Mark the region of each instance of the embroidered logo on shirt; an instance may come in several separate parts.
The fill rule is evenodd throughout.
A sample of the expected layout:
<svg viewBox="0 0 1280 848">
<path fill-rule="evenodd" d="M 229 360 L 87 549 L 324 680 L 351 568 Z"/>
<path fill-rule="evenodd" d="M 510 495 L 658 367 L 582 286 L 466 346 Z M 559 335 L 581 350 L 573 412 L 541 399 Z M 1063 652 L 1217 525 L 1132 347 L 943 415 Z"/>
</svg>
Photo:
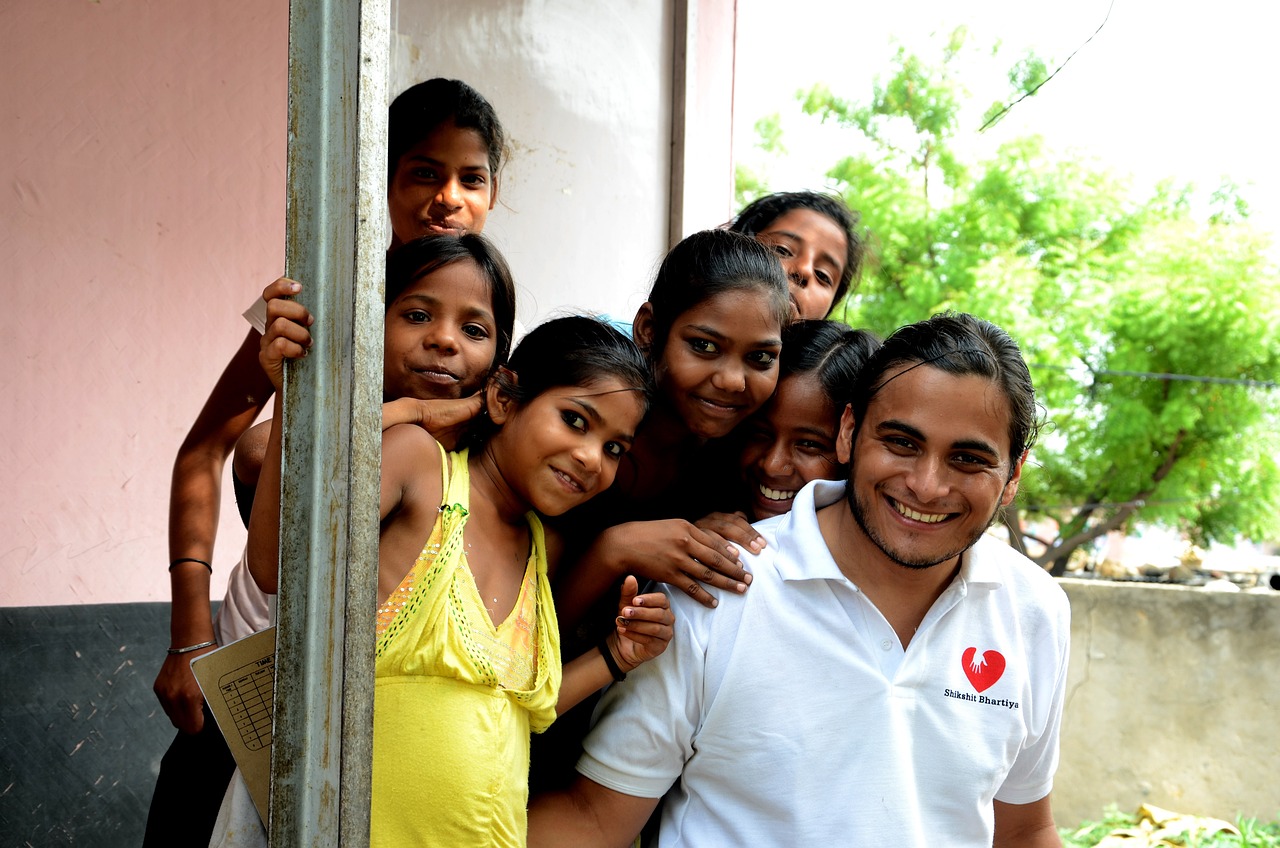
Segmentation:
<svg viewBox="0 0 1280 848">
<path fill-rule="evenodd" d="M 962 653 L 962 666 L 966 676 L 976 692 L 981 693 L 996 683 L 1002 675 L 1006 667 L 1006 661 L 1003 655 L 993 650 L 986 650 L 979 659 L 976 647 L 969 647 Z"/>
</svg>

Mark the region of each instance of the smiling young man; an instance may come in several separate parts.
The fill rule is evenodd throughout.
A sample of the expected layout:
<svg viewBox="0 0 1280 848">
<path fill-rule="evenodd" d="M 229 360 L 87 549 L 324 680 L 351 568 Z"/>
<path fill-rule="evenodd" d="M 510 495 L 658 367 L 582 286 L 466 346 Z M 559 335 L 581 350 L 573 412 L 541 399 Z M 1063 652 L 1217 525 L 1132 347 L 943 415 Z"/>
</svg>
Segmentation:
<svg viewBox="0 0 1280 848">
<path fill-rule="evenodd" d="M 889 338 L 862 371 L 836 440 L 840 462 L 853 462 L 848 482 L 814 481 L 800 492 L 790 513 L 757 525 L 768 544 L 759 555 L 743 554 L 756 580 L 746 595 L 724 597 L 714 613 L 673 592 L 677 632 L 667 653 L 608 690 L 571 789 L 537 799 L 530 811 L 530 845 L 626 845 L 664 796 L 658 844 L 683 846 L 843 844 L 913 846 L 1059 846 L 1050 806 L 1068 657 L 1069 611 L 1066 597 L 1046 573 L 984 531 L 1016 494 L 1023 462 L 1037 430 L 1035 395 L 1021 353 L 1003 330 L 971 316 L 947 314 L 903 328 Z"/>
</svg>

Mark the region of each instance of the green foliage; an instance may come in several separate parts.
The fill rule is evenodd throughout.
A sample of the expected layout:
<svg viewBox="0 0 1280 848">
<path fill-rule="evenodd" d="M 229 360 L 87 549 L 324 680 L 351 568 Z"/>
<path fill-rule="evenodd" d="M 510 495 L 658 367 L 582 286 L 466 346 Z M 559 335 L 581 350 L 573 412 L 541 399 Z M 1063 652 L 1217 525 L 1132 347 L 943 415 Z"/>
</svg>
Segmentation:
<svg viewBox="0 0 1280 848">
<path fill-rule="evenodd" d="M 1176 845 L 1185 845 L 1189 848 L 1280 848 L 1280 821 L 1265 823 L 1253 818 L 1238 817 L 1235 822 L 1240 835 L 1228 833 L 1217 833 L 1205 836 L 1189 835 L 1183 842 L 1171 842 Z M 1087 822 L 1076 828 L 1058 828 L 1064 848 L 1094 848 L 1114 831 L 1135 827 L 1139 822 L 1139 816 L 1120 812 L 1115 805 L 1111 805 L 1104 812 L 1103 818 L 1096 822 Z M 1128 840 L 1136 846 L 1148 844 L 1141 839 Z"/>
<path fill-rule="evenodd" d="M 1137 823 L 1137 816 L 1121 812 L 1115 804 L 1106 807 L 1101 820 L 1094 822 L 1085 822 L 1077 828 L 1059 827 L 1059 831 L 1064 848 L 1093 848 L 1098 842 L 1115 829 L 1132 826 Z"/>
<path fill-rule="evenodd" d="M 1280 274 L 1268 254 L 1274 246 L 1247 222 L 1248 206 L 1229 181 L 1210 197 L 1208 217 L 1196 217 L 1194 192 L 1170 182 L 1138 198 L 1127 180 L 1094 163 L 1056 156 L 1039 137 L 1006 142 L 990 159 L 967 161 L 953 150 L 968 98 L 953 67 L 968 35 L 959 29 L 933 64 L 899 49 L 887 78 L 876 80 L 866 101 L 846 100 L 820 85 L 799 94 L 803 112 L 856 132 L 861 142 L 829 171 L 852 208 L 859 210 L 878 250 L 878 264 L 838 312 L 850 323 L 883 333 L 944 309 L 972 312 L 1004 326 L 1019 340 L 1030 363 L 1049 424 L 1025 471 L 1019 502 L 1023 519 L 1054 519 L 1059 539 L 1039 560 L 1062 567 L 1073 548 L 1138 520 L 1178 528 L 1196 542 L 1275 538 L 1280 510 L 1280 409 L 1274 384 L 1280 377 Z M 1047 76 L 1045 62 L 1029 54 L 1007 72 L 1014 93 L 1033 91 Z M 765 187 L 740 177 L 740 191 L 763 192 Z M 766 143 L 780 147 L 775 119 Z M 1184 374 L 1201 380 L 1151 377 Z"/>
<path fill-rule="evenodd" d="M 1248 204 L 1240 194 L 1239 187 L 1230 181 L 1225 181 L 1211 194 L 1210 203 L 1211 212 L 1210 221 L 1214 223 L 1238 223 L 1248 218 L 1249 212 Z"/>
<path fill-rule="evenodd" d="M 763 150 L 779 154 L 784 154 L 788 151 L 782 143 L 782 135 L 781 118 L 778 112 L 758 120 L 754 126 L 756 132 L 760 140 L 757 145 Z"/>
<path fill-rule="evenodd" d="M 1237 826 L 1241 833 L 1240 837 L 1226 837 L 1229 841 L 1224 841 L 1222 845 L 1242 848 L 1280 848 L 1280 821 L 1268 823 L 1260 822 L 1255 818 L 1246 818 L 1242 817 L 1237 819 Z"/>
<path fill-rule="evenodd" d="M 741 164 L 735 164 L 735 192 L 736 208 L 741 209 L 759 197 L 768 193 L 768 189 L 760 175 L 751 169 Z"/>
<path fill-rule="evenodd" d="M 1022 98 L 1033 96 L 1037 91 L 1049 78 L 1049 71 L 1045 61 L 1032 52 L 1029 52 L 1008 71 L 1008 81 L 1011 86 L 1005 102 L 994 102 L 983 116 L 982 128 L 992 126 Z"/>
<path fill-rule="evenodd" d="M 764 176 L 752 169 L 739 163 L 735 163 L 735 192 L 736 208 L 740 209 L 752 201 L 765 194 L 769 193 Z M 783 131 L 779 114 L 775 113 L 758 120 L 753 127 L 759 139 L 756 146 L 765 151 L 777 155 L 785 155 L 787 151 L 782 142 Z"/>
</svg>

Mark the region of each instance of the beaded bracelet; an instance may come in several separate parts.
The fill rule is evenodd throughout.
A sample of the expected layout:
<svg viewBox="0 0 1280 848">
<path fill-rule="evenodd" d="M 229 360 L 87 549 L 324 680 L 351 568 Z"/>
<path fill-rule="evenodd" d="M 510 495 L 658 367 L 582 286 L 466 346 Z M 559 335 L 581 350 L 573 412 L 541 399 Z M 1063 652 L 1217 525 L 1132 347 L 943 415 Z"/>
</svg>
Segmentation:
<svg viewBox="0 0 1280 848">
<path fill-rule="evenodd" d="M 200 564 L 206 567 L 211 575 L 212 573 L 212 567 L 210 563 L 200 559 L 189 557 L 181 557 L 173 560 L 169 566 L 170 573 L 176 565 L 186 562 L 191 562 Z"/>
<path fill-rule="evenodd" d="M 618 663 L 614 657 L 605 636 L 601 641 L 598 647 L 611 674 L 615 682 L 623 682 L 626 678 L 626 673 L 622 671 Z"/>
<path fill-rule="evenodd" d="M 205 648 L 214 646 L 217 644 L 216 640 L 211 640 L 188 646 L 179 648 L 168 648 L 166 652 L 170 655 L 176 655 L 188 653 Z"/>
</svg>

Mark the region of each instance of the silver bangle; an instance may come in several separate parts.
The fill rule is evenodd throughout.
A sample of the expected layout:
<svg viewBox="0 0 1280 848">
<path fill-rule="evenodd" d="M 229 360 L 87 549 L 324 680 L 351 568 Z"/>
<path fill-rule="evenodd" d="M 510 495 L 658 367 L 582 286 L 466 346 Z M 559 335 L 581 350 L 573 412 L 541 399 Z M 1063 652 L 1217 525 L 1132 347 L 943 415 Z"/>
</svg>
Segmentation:
<svg viewBox="0 0 1280 848">
<path fill-rule="evenodd" d="M 211 640 L 188 646 L 179 648 L 168 648 L 166 652 L 170 655 L 176 655 L 183 654 L 210 647 L 217 645 L 216 640 Z"/>
</svg>

